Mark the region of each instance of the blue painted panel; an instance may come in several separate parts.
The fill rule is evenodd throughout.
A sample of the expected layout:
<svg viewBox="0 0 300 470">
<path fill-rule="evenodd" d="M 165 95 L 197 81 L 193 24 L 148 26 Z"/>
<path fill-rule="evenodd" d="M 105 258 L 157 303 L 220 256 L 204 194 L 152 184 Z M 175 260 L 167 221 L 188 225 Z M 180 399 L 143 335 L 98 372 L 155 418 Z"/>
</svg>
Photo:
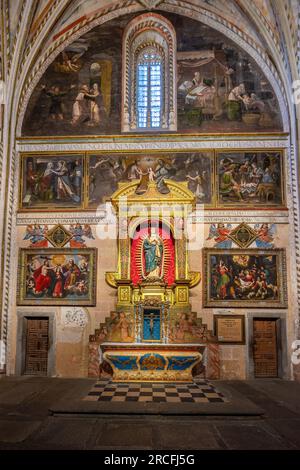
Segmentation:
<svg viewBox="0 0 300 470">
<path fill-rule="evenodd" d="M 185 370 L 192 366 L 195 362 L 196 363 L 198 358 L 194 357 L 184 356 L 172 356 L 168 357 L 168 365 L 167 369 L 170 370 Z"/>
<path fill-rule="evenodd" d="M 145 308 L 143 318 L 143 340 L 146 341 L 160 341 L 161 339 L 161 322 L 160 311 L 148 309 L 146 310 Z"/>
<path fill-rule="evenodd" d="M 135 356 L 117 356 L 113 355 L 115 356 L 107 356 L 107 358 L 117 369 L 124 370 L 136 370 L 138 369 L 137 364 L 137 357 Z"/>
</svg>

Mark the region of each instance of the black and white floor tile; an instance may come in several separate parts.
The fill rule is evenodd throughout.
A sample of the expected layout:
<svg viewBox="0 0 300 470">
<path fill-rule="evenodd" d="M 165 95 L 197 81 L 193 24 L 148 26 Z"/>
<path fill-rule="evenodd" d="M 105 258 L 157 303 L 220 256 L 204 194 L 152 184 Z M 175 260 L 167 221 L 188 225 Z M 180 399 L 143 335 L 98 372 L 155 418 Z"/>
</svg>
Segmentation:
<svg viewBox="0 0 300 470">
<path fill-rule="evenodd" d="M 176 403 L 218 403 L 227 402 L 226 397 L 221 393 L 211 384 L 204 380 L 198 380 L 191 383 L 115 383 L 109 380 L 98 380 L 84 399 L 87 401 L 114 402 L 153 402 Z"/>
</svg>

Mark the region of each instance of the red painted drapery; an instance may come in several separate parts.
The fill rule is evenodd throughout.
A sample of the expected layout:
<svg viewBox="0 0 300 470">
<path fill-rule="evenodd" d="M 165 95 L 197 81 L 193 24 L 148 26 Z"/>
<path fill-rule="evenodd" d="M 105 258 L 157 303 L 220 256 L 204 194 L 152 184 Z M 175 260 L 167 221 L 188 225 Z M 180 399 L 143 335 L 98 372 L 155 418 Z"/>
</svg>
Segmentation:
<svg viewBox="0 0 300 470">
<path fill-rule="evenodd" d="M 159 235 L 163 241 L 164 246 L 163 269 L 163 278 L 165 283 L 169 286 L 173 284 L 175 280 L 175 241 L 169 228 L 163 225 L 158 228 Z M 134 237 L 131 242 L 131 280 L 135 286 L 143 281 L 139 267 L 142 257 L 142 261 L 144 268 L 145 273 L 145 262 L 143 254 L 142 245 L 143 240 L 150 232 L 150 228 L 146 226 L 141 228 L 135 232 Z"/>
</svg>

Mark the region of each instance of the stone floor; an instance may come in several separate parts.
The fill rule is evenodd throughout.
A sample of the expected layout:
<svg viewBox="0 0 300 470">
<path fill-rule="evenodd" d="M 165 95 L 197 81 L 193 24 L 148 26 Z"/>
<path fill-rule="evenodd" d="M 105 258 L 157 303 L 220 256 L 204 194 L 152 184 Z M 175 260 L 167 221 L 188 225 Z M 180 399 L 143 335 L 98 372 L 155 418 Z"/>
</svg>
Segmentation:
<svg viewBox="0 0 300 470">
<path fill-rule="evenodd" d="M 108 379 L 102 379 L 97 381 L 87 395 L 82 400 L 89 401 L 112 402 L 142 402 L 165 403 L 222 403 L 227 401 L 224 395 L 220 392 L 210 383 L 204 380 L 196 380 L 192 383 L 180 383 L 176 384 L 162 383 L 121 383 L 123 384 L 115 383 Z"/>
<path fill-rule="evenodd" d="M 31 449 L 112 449 L 134 450 L 203 449 L 240 449 L 293 450 L 300 449 L 300 383 L 276 380 L 234 381 L 227 382 L 221 381 L 211 383 L 228 399 L 228 403 L 184 403 L 164 404 L 165 408 L 154 408 L 161 403 L 115 403 L 116 408 L 105 408 L 106 403 L 97 402 L 98 408 L 82 408 L 80 403 L 86 406 L 96 406 L 83 400 L 95 384 L 95 380 L 87 379 L 72 379 L 21 377 L 2 377 L 0 381 L 0 450 Z"/>
</svg>

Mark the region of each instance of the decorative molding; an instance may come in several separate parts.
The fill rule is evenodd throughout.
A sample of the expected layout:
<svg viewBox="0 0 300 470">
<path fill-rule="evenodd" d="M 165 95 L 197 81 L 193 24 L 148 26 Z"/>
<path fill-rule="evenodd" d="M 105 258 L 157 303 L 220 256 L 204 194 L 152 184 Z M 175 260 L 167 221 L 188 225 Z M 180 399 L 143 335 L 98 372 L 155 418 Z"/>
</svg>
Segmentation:
<svg viewBox="0 0 300 470">
<path fill-rule="evenodd" d="M 112 223 L 113 221 L 108 221 L 105 210 L 96 212 L 89 215 L 86 211 L 80 212 L 70 212 L 66 213 L 62 212 L 41 213 L 35 214 L 19 213 L 16 218 L 18 226 L 24 226 L 37 223 L 41 224 L 50 225 L 55 225 L 58 223 L 64 225 L 69 225 L 74 224 L 74 220 L 75 221 L 82 224 L 88 224 L 92 225 L 101 224 L 105 224 L 108 222 Z"/>
<path fill-rule="evenodd" d="M 24 21 L 23 17 L 25 9 L 26 3 L 26 1 L 24 1 L 21 6 L 21 8 L 19 14 L 18 22 L 15 31 L 15 35 L 14 35 L 10 49 L 9 55 L 8 66 L 8 70 L 10 70 L 11 65 L 13 58 L 14 60 L 15 51 L 17 46 L 17 42 L 22 23 Z M 34 11 L 32 7 L 31 12 Z"/>
<path fill-rule="evenodd" d="M 140 4 L 149 10 L 151 10 L 157 7 L 162 3 L 163 3 L 164 0 L 137 0 Z"/>
<path fill-rule="evenodd" d="M 267 223 L 289 224 L 289 214 L 287 210 L 281 211 L 272 210 L 266 211 L 240 210 L 230 209 L 228 210 L 205 210 L 204 212 L 190 215 L 187 219 L 195 223 L 239 223 L 243 222 L 250 223 Z M 86 211 L 81 212 L 59 213 L 59 212 L 31 214 L 19 213 L 16 220 L 17 226 L 26 226 L 32 224 L 38 224 L 55 225 L 58 223 L 66 225 L 75 223 L 75 221 L 81 224 L 98 225 L 113 225 L 117 222 L 117 218 L 107 217 L 105 210 L 102 211 L 92 212 L 88 216 Z"/>
<path fill-rule="evenodd" d="M 249 148 L 253 149 L 276 148 L 287 148 L 289 143 L 288 136 L 278 140 L 261 140 L 256 136 L 256 140 L 221 140 L 217 140 L 211 137 L 211 140 L 187 141 L 160 141 L 153 139 L 148 142 L 103 142 L 105 143 L 97 142 L 76 143 L 71 141 L 67 142 L 48 142 L 43 144 L 19 142 L 17 146 L 18 151 L 23 152 L 55 152 L 66 151 L 71 152 L 76 151 L 87 152 L 110 151 L 128 151 L 137 150 L 141 151 L 156 150 L 168 151 L 177 150 L 185 151 L 194 149 L 199 151 L 207 149 L 242 149 Z"/>
<path fill-rule="evenodd" d="M 295 261 L 290 267 L 291 272 L 290 274 L 296 281 L 297 286 L 294 293 L 295 303 L 295 329 L 296 337 L 300 338 L 300 280 L 300 245 L 299 234 L 300 230 L 299 205 L 299 188 L 298 184 L 299 172 L 297 168 L 297 154 L 295 150 L 297 143 L 296 132 L 294 136 L 295 141 L 295 145 L 291 145 L 289 151 L 288 179 L 291 185 L 289 198 L 290 216 L 291 231 L 294 235 L 290 240 L 290 249 Z"/>
</svg>

